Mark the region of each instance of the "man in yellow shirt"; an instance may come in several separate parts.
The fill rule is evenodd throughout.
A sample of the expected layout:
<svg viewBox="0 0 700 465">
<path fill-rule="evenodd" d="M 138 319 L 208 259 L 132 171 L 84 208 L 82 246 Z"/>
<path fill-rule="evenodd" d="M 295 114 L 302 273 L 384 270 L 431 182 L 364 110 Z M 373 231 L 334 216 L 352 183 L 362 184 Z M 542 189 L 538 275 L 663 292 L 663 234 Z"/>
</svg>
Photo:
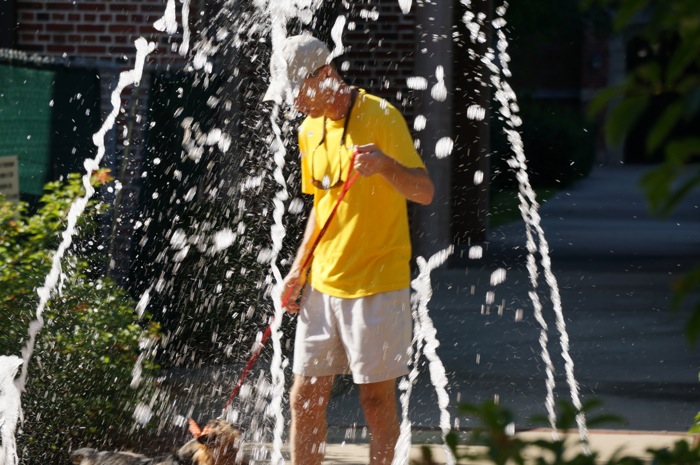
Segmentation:
<svg viewBox="0 0 700 465">
<path fill-rule="evenodd" d="M 416 149 L 404 119 L 398 110 L 386 101 L 348 85 L 331 63 L 331 55 L 325 44 L 308 34 L 287 38 L 273 55 L 271 65 L 272 79 L 264 100 L 286 101 L 307 116 L 299 129 L 299 143 L 302 159 L 302 192 L 315 196 L 302 243 L 284 281 L 283 296 L 292 295 L 285 306 L 288 313 L 299 313 L 293 364 L 294 381 L 290 396 L 292 419 L 290 435 L 293 462 L 297 465 L 321 464 L 326 438 L 326 411 L 334 375 L 351 372 L 360 389 L 360 401 L 370 433 L 370 465 L 391 464 L 399 431 L 396 398 L 396 379 L 408 373 L 407 363 L 412 331 L 410 304 L 410 262 L 411 252 L 406 199 L 425 205 L 433 200 L 434 186 Z M 338 198 L 355 172 L 359 174 L 341 203 Z M 314 254 L 310 269 L 302 269 L 310 251 Z M 326 222 L 327 226 L 315 249 L 311 249 Z M 296 300 L 303 287 L 304 291 L 300 303 Z"/>
</svg>

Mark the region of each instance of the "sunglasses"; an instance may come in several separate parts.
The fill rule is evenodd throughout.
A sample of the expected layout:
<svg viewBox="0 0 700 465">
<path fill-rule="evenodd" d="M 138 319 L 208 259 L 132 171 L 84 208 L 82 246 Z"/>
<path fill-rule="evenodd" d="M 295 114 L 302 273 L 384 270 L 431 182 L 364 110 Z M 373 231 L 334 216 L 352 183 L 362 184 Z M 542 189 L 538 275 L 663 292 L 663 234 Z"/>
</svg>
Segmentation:
<svg viewBox="0 0 700 465">
<path fill-rule="evenodd" d="M 343 157 L 341 153 L 343 149 L 347 150 L 349 149 L 346 145 L 346 135 L 350 119 L 356 96 L 354 89 L 351 93 L 351 98 L 348 111 L 346 115 L 338 151 L 338 176 L 336 180 L 332 181 L 329 173 L 325 175 L 319 180 L 314 177 L 315 173 L 314 164 L 316 157 L 316 152 L 318 148 L 325 144 L 326 140 L 326 118 L 324 115 L 322 136 L 321 140 L 311 153 L 311 171 L 312 177 L 311 181 L 314 187 L 324 190 L 334 189 L 343 185 L 344 181 L 340 176 L 343 171 L 342 162 Z M 326 166 L 330 168 L 330 161 L 327 149 L 326 152 Z"/>
</svg>

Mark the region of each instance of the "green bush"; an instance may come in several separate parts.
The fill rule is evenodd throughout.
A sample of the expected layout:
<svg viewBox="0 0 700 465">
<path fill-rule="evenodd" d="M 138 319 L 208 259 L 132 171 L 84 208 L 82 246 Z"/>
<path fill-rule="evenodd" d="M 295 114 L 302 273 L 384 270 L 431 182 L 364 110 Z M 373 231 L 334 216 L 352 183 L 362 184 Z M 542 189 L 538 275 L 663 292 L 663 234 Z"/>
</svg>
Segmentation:
<svg viewBox="0 0 700 465">
<path fill-rule="evenodd" d="M 520 114 L 523 123 L 519 130 L 523 141 L 525 153 L 528 163 L 528 172 L 531 184 L 539 188 L 566 187 L 589 174 L 595 161 L 594 133 L 584 115 L 575 109 L 564 106 L 547 105 L 525 99 L 521 104 Z M 513 155 L 505 135 L 498 129 L 499 125 L 493 124 L 494 134 L 492 133 L 493 187 L 497 189 L 516 186 L 517 182 L 513 173 L 507 162 Z"/>
<path fill-rule="evenodd" d="M 136 304 L 118 285 L 100 273 L 105 255 L 95 255 L 99 218 L 107 207 L 94 200 L 89 205 L 79 222 L 74 244 L 62 261 L 62 271 L 66 274 L 59 290 L 49 301 L 43 314 L 45 325 L 39 334 L 29 368 L 26 390 L 22 397 L 24 421 L 17 439 L 21 463 L 67 463 L 70 449 L 87 444 L 110 446 L 120 443 L 124 438 L 118 435 L 134 422 L 131 417 L 138 399 L 145 396 L 148 389 L 145 382 L 137 389 L 131 389 L 132 372 L 139 354 L 139 341 L 144 337 L 157 335 L 158 326 L 140 321 L 134 311 Z M 65 180 L 48 184 L 35 212 L 25 203 L 12 203 L 0 198 L 0 325 L 0 354 L 18 354 L 26 342 L 28 324 L 34 319 L 38 300 L 36 288 L 43 285 L 51 266 L 51 261 L 65 228 L 66 216 L 72 202 L 84 193 L 79 174 L 73 174 Z M 93 185 L 98 186 L 111 180 L 106 169 L 92 175 Z M 147 374 L 153 367 L 146 365 L 144 369 Z"/>
</svg>

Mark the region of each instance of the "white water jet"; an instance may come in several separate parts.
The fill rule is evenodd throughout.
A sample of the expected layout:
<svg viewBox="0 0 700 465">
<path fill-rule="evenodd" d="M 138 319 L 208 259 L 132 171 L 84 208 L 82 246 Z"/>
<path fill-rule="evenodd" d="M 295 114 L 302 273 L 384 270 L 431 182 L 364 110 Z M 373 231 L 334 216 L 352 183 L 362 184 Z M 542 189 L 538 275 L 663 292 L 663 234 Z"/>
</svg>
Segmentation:
<svg viewBox="0 0 700 465">
<path fill-rule="evenodd" d="M 16 356 L 0 356 L 0 439 L 2 443 L 0 447 L 0 465 L 16 465 L 18 461 L 17 451 L 15 439 L 15 435 L 17 424 L 22 420 L 21 399 L 21 393 L 15 378 L 19 368 L 23 364 L 23 360 Z"/>
<path fill-rule="evenodd" d="M 157 30 L 166 32 L 171 35 L 176 33 L 178 29 L 178 25 L 176 17 L 176 0 L 168 0 L 164 14 L 161 18 L 154 22 L 153 26 Z"/>
<path fill-rule="evenodd" d="M 120 73 L 117 85 L 111 95 L 112 111 L 109 113 L 99 131 L 93 135 L 93 142 L 97 147 L 95 158 L 85 160 L 84 165 L 86 171 L 82 178 L 85 193 L 83 197 L 77 199 L 72 203 L 67 216 L 67 225 L 61 236 L 62 240 L 53 256 L 51 269 L 45 279 L 44 285 L 36 290 L 40 300 L 35 313 L 36 319 L 29 324 L 29 339 L 22 351 L 23 364 L 18 386 L 22 393 L 26 384 L 29 362 L 33 353 L 37 336 L 43 327 L 43 312 L 62 275 L 61 262 L 66 251 L 71 246 L 78 219 L 95 193 L 90 181 L 92 172 L 98 169 L 106 150 L 105 145 L 105 138 L 108 132 L 112 130 L 121 107 L 121 94 L 126 87 L 132 85 L 138 85 L 141 79 L 146 58 L 156 47 L 154 43 L 150 43 L 142 38 L 135 40 L 136 54 L 134 69 Z"/>
<path fill-rule="evenodd" d="M 271 235 L 273 246 L 270 252 L 270 267 L 276 283 L 273 302 L 274 306 L 274 317 L 271 323 L 273 347 L 273 358 L 271 364 L 272 390 L 272 398 L 269 409 L 275 418 L 275 425 L 273 441 L 272 464 L 284 464 L 281 450 L 283 442 L 282 436 L 284 432 L 285 423 L 282 411 L 282 399 L 285 393 L 284 384 L 284 363 L 282 359 L 281 334 L 280 329 L 285 311 L 283 307 L 279 290 L 283 282 L 283 277 L 277 264 L 277 258 L 282 247 L 286 232 L 283 222 L 283 218 L 285 211 L 284 203 L 288 198 L 287 184 L 284 178 L 283 169 L 285 165 L 285 157 L 286 153 L 281 135 L 281 130 L 276 123 L 279 107 L 275 106 L 270 118 L 275 136 L 275 141 L 273 145 L 275 166 L 274 177 L 281 189 L 275 194 L 273 215 L 274 223 L 271 229 Z"/>
<path fill-rule="evenodd" d="M 448 382 L 445 368 L 436 351 L 440 343 L 437 337 L 437 332 L 429 315 L 428 304 L 432 297 L 431 272 L 445 263 L 453 251 L 453 245 L 436 253 L 427 260 L 420 256 L 416 258 L 419 272 L 418 276 L 410 283 L 415 293 L 413 297 L 414 331 L 413 367 L 407 378 L 400 383 L 400 387 L 405 392 L 401 395 L 402 411 L 402 420 L 400 436 L 396 449 L 396 456 L 393 462 L 396 465 L 408 463 L 408 453 L 411 441 L 410 424 L 408 420 L 408 407 L 412 385 L 418 374 L 418 360 L 422 352 L 428 360 L 430 377 L 438 398 L 438 406 L 440 410 L 440 428 L 444 439 L 451 429 L 450 413 L 447 409 L 449 405 L 449 395 L 446 389 Z M 450 465 L 454 464 L 456 460 L 446 443 L 442 443 Z"/>
<path fill-rule="evenodd" d="M 345 52 L 345 48 L 343 44 L 342 35 L 345 29 L 346 23 L 346 17 L 343 15 L 339 15 L 336 19 L 331 31 L 331 37 L 334 43 L 334 48 L 331 52 L 331 58 L 335 58 L 341 55 Z"/>
<path fill-rule="evenodd" d="M 496 9 L 497 17 L 492 24 L 496 30 L 499 66 L 494 63 L 495 52 L 491 49 L 482 57 L 482 61 L 492 73 L 491 82 L 495 90 L 495 98 L 501 106 L 500 111 L 510 129 L 505 129 L 514 157 L 509 160 L 509 165 L 517 170 L 516 177 L 519 183 L 520 211 L 526 226 L 527 246 L 528 253 L 527 264 L 532 290 L 529 294 L 532 301 L 536 319 L 541 324 L 540 341 L 543 361 L 546 367 L 547 409 L 553 436 L 557 437 L 554 403 L 554 367 L 547 348 L 548 336 L 548 328 L 542 313 L 542 307 L 537 291 L 538 269 L 534 254 L 539 251 L 546 282 L 550 290 L 550 296 L 556 317 L 556 325 L 560 335 L 560 344 L 573 405 L 580 412 L 576 418 L 584 451 L 588 453 L 588 433 L 580 399 L 578 384 L 574 375 L 574 364 L 569 353 L 569 340 L 563 313 L 557 280 L 552 271 L 548 243 L 542 228 L 535 193 L 530 184 L 527 169 L 527 163 L 521 136 L 515 129 L 521 125 L 522 121 L 517 114 L 518 108 L 516 94 L 508 84 L 500 78 L 501 72 L 506 78 L 511 75 L 508 65 L 509 59 L 507 52 L 508 43 L 503 28 L 506 24 L 504 16 L 507 8 L 505 5 Z M 475 23 L 473 14 L 464 17 L 468 27 L 472 30 Z"/>
<path fill-rule="evenodd" d="M 182 0 L 182 11 L 181 9 L 183 31 L 182 42 L 180 46 L 178 51 L 181 56 L 186 56 L 189 50 L 190 35 L 189 20 L 190 4 L 190 0 Z"/>
</svg>

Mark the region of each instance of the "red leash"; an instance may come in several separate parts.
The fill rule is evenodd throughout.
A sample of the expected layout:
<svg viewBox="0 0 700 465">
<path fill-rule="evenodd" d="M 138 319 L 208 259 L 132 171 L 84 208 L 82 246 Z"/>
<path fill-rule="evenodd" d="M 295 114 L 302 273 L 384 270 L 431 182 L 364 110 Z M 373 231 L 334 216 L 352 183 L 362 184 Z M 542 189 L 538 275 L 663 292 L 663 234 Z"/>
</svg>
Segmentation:
<svg viewBox="0 0 700 465">
<path fill-rule="evenodd" d="M 327 219 L 308 252 L 305 258 L 301 270 L 306 270 L 313 258 L 313 254 L 322 237 L 325 233 L 340 204 L 350 188 L 358 176 L 358 172 L 352 173 L 356 152 L 352 154 L 347 178 L 337 199 Z M 224 406 L 224 411 L 230 405 L 240 390 L 254 364 L 255 364 L 272 332 L 273 319 L 263 334 L 260 343 L 244 367 L 242 372 L 227 401 Z M 286 307 L 287 304 L 298 284 L 298 278 L 294 284 L 287 292 L 282 300 L 282 308 Z"/>
</svg>

